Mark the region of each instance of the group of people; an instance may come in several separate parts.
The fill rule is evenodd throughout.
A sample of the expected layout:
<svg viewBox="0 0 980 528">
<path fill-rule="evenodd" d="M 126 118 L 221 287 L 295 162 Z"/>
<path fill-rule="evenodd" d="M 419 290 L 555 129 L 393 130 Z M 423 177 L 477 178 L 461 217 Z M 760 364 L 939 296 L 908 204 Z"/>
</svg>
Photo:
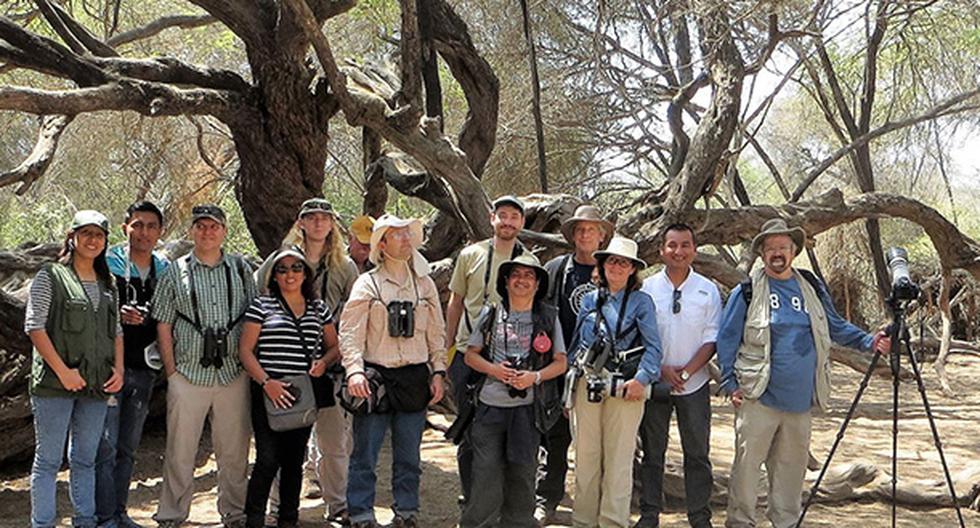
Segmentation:
<svg viewBox="0 0 980 528">
<path fill-rule="evenodd" d="M 696 528 L 711 526 L 712 469 L 709 455 L 711 415 L 708 362 L 717 352 L 722 386 L 736 408 L 736 438 L 726 527 L 755 527 L 758 480 L 764 464 L 769 474 L 768 519 L 778 528 L 796 523 L 808 453 L 811 407 L 828 405 L 831 343 L 886 353 L 889 339 L 862 331 L 837 315 L 825 286 L 809 272 L 791 267 L 805 243 L 805 232 L 778 219 L 767 222 L 751 246 L 764 265 L 733 290 L 724 309 L 718 287 L 691 267 L 697 251 L 695 230 L 683 223 L 666 227 L 659 250 L 665 268 L 641 281 L 645 264 L 634 241 L 617 235 L 595 206 L 583 205 L 560 228 L 574 251 L 543 264 L 517 239 L 526 219 L 522 201 L 507 195 L 492 202 L 493 237 L 464 248 L 456 260 L 445 317 L 428 263 L 419 252 L 424 233 L 419 219 L 356 217 L 346 238 L 341 218 L 326 199 L 304 201 L 285 242 L 254 271 L 243 258 L 225 251 L 226 215 L 217 205 L 196 205 L 192 210 L 190 254 L 169 262 L 153 252 L 164 229 L 164 213 L 148 201 L 127 208 L 123 245 L 108 247 L 109 219 L 94 210 L 76 213 L 58 261 L 42 267 L 31 287 L 24 327 L 35 347 L 30 389 L 37 443 L 31 477 L 32 527 L 56 526 L 56 479 L 67 439 L 74 527 L 138 528 L 127 512 L 127 496 L 149 401 L 161 370 L 167 381 L 167 438 L 160 500 L 154 519 L 161 527 L 179 527 L 189 516 L 194 489 L 195 460 L 205 423 L 209 420 L 218 478 L 217 508 L 225 527 L 296 526 L 305 465 L 312 466 L 329 522 L 361 528 L 373 528 L 378 459 L 385 437 L 391 434 L 393 527 L 419 526 L 422 436 L 428 408 L 451 390 L 459 415 L 447 434 L 458 444 L 460 527 L 534 527 L 550 522 L 564 497 L 571 445 L 575 452 L 573 525 L 579 527 L 629 527 L 636 438 L 642 443 L 640 528 L 658 526 L 663 504 L 663 477 L 670 419 L 676 410 L 682 450 L 688 520 Z M 249 445 L 254 435 L 256 456 L 249 475 Z"/>
</svg>

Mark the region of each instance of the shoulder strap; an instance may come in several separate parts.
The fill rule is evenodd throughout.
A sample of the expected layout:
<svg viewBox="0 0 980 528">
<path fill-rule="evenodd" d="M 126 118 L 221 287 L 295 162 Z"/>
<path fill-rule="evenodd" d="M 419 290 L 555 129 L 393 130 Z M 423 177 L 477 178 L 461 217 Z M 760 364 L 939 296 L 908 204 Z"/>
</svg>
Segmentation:
<svg viewBox="0 0 980 528">
<path fill-rule="evenodd" d="M 747 279 L 740 282 L 743 300 L 747 306 L 751 303 L 753 292 L 753 283 L 751 277 Z"/>
<path fill-rule="evenodd" d="M 824 290 L 823 285 L 819 278 L 815 274 L 808 270 L 804 269 L 798 269 L 797 271 L 802 275 L 813 288 L 818 295 Z"/>
<path fill-rule="evenodd" d="M 83 286 L 74 271 L 67 266 L 57 262 L 53 262 L 48 267 L 49 273 L 56 284 L 60 284 L 70 299 L 75 300 L 83 300 L 92 304 L 84 290 Z"/>
</svg>

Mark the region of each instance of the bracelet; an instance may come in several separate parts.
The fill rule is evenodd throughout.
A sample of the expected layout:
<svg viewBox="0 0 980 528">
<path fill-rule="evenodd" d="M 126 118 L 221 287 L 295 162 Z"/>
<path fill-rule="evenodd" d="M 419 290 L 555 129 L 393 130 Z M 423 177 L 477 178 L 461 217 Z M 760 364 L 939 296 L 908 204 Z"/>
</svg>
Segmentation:
<svg viewBox="0 0 980 528">
<path fill-rule="evenodd" d="M 264 379 L 260 382 L 260 386 L 263 387 L 265 387 L 268 382 L 270 381 L 270 378 L 267 374 Z"/>
<path fill-rule="evenodd" d="M 535 378 L 534 385 L 540 385 L 540 384 L 542 380 L 540 371 L 535 371 Z"/>
</svg>

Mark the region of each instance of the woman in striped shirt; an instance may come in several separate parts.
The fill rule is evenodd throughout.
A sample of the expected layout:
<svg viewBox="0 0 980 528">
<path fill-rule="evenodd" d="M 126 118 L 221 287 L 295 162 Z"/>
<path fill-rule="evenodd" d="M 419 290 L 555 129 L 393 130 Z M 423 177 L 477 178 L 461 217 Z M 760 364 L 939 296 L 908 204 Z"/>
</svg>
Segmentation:
<svg viewBox="0 0 980 528">
<path fill-rule="evenodd" d="M 337 335 L 326 304 L 315 296 L 312 283 L 312 272 L 301 250 L 291 245 L 278 251 L 272 259 L 272 273 L 268 282 L 269 294 L 257 297 L 246 312 L 239 348 L 241 362 L 254 381 L 251 385 L 251 414 L 256 446 L 256 460 L 248 486 L 245 509 L 248 527 L 264 527 L 265 509 L 276 472 L 280 472 L 278 522 L 280 527 L 296 526 L 302 478 L 302 468 L 311 427 L 279 432 L 272 431 L 268 422 L 263 398 L 267 397 L 278 407 L 290 407 L 294 398 L 286 389 L 288 385 L 276 379 L 285 376 L 307 373 L 315 377 L 323 376 L 326 366 L 338 358 Z"/>
</svg>

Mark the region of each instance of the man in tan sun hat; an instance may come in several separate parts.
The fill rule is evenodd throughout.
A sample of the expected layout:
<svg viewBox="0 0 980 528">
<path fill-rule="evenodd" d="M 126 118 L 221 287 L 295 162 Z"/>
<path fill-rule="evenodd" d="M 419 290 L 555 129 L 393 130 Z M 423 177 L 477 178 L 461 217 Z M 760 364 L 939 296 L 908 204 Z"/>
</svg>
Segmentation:
<svg viewBox="0 0 980 528">
<path fill-rule="evenodd" d="M 392 487 L 394 518 L 393 526 L 417 527 L 421 470 L 420 449 L 427 406 L 442 399 L 445 370 L 445 331 L 438 291 L 429 273 L 429 265 L 417 250 L 422 242 L 422 224 L 416 219 L 401 219 L 391 215 L 383 215 L 374 224 L 370 241 L 369 259 L 378 267 L 358 277 L 342 315 L 340 327 L 341 357 L 346 371 L 348 392 L 356 398 L 368 398 L 372 394 L 365 368 L 372 368 L 381 374 L 391 412 L 356 414 L 353 421 L 354 448 L 351 457 L 348 476 L 347 503 L 350 522 L 355 527 L 375 527 L 374 503 L 377 461 L 386 433 L 390 428 L 393 459 Z"/>
<path fill-rule="evenodd" d="M 374 219 L 367 215 L 360 215 L 352 220 L 350 226 L 351 235 L 349 239 L 349 253 L 361 273 L 372 269 L 373 265 L 368 258 L 370 250 L 370 239 L 374 223 Z"/>
<path fill-rule="evenodd" d="M 557 309 L 565 343 L 571 342 L 582 298 L 596 287 L 591 279 L 597 263 L 593 253 L 606 245 L 613 235 L 614 227 L 612 223 L 604 219 L 599 209 L 594 205 L 586 204 L 578 207 L 572 216 L 561 224 L 561 233 L 572 246 L 574 251 L 554 258 L 544 265 L 549 277 L 549 285 L 546 301 Z M 565 483 L 568 466 L 568 451 L 572 440 L 568 418 L 562 415 L 542 438 L 542 444 L 547 454 L 543 464 L 539 467 L 539 478 L 536 489 L 537 501 L 536 519 L 544 525 L 553 520 L 555 512 L 565 493 Z M 560 378 L 558 384 L 561 392 L 565 379 Z"/>
<path fill-rule="evenodd" d="M 722 372 L 722 388 L 729 394 L 736 409 L 735 432 L 735 455 L 731 475 L 726 527 L 737 528 L 756 526 L 756 504 L 761 465 L 765 463 L 769 477 L 767 516 L 775 528 L 794 527 L 800 513 L 801 497 L 810 441 L 811 409 L 815 405 L 826 412 L 830 396 L 830 349 L 833 343 L 866 351 L 888 352 L 891 340 L 882 332 L 871 335 L 838 316 L 825 285 L 810 272 L 792 267 L 793 260 L 803 249 L 806 237 L 802 228 L 788 226 L 785 220 L 777 218 L 766 222 L 752 243 L 753 251 L 762 257 L 764 267 L 753 272 L 750 279 L 733 289 L 724 311 L 717 341 L 717 353 Z"/>
</svg>

